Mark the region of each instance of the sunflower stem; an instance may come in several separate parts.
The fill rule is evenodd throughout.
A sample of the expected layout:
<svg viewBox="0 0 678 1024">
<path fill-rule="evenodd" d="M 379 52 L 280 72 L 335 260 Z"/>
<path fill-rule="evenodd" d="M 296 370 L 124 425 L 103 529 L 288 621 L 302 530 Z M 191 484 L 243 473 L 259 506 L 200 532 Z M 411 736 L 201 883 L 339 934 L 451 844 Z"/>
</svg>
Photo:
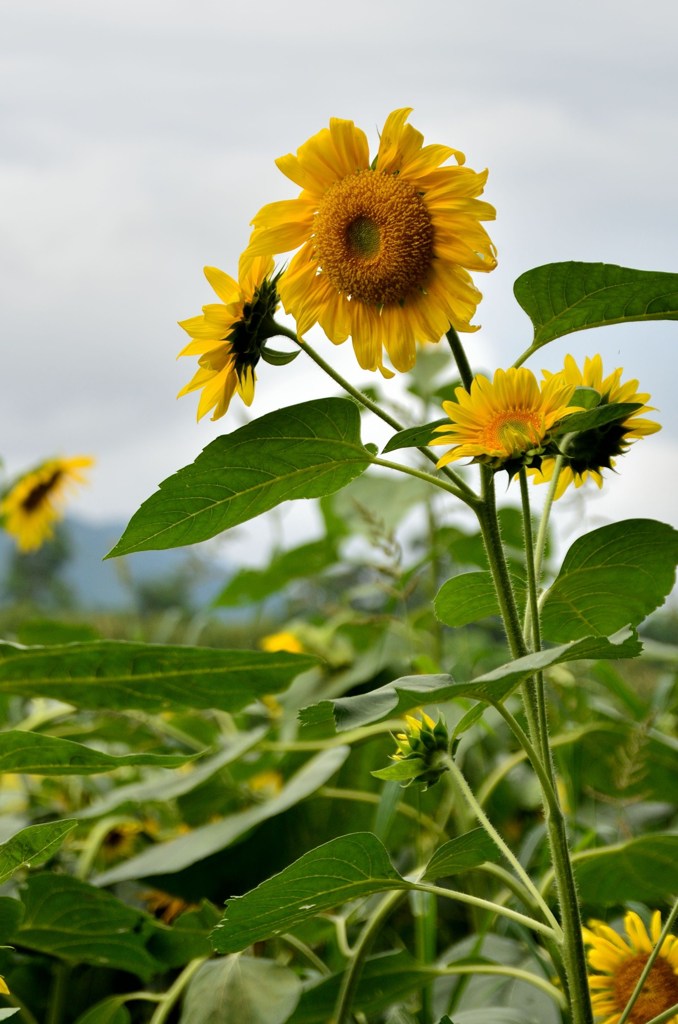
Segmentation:
<svg viewBox="0 0 678 1024">
<path fill-rule="evenodd" d="M 411 887 L 419 891 L 432 893 L 436 895 L 487 911 L 494 915 L 501 916 L 520 924 L 532 931 L 539 933 L 551 939 L 557 939 L 556 934 L 551 926 L 512 909 L 492 901 L 473 896 L 467 893 L 423 882 L 419 883 L 414 882 Z"/>
<path fill-rule="evenodd" d="M 521 968 L 497 965 L 477 964 L 467 964 L 457 965 L 453 964 L 447 967 L 436 967 L 432 969 L 438 977 L 453 976 L 476 975 L 497 976 L 517 979 L 531 985 L 549 995 L 560 1008 L 566 1009 L 565 997 L 562 992 L 547 980 Z"/>
<path fill-rule="evenodd" d="M 555 933 L 556 937 L 560 939 L 560 926 L 541 894 L 513 852 L 493 825 L 478 802 L 465 777 L 453 757 L 448 757 L 445 763 L 454 779 L 456 786 L 474 815 L 493 841 L 507 862 L 511 867 Z"/>
<path fill-rule="evenodd" d="M 674 922 L 678 916 L 678 898 L 673 907 L 662 929 L 657 942 L 651 951 L 647 961 L 639 977 L 635 987 L 619 1019 L 618 1024 L 624 1024 L 628 1019 L 650 973 L 655 962 L 660 953 L 664 941 L 671 931 Z M 678 1008 L 678 1004 L 654 1018 L 647 1024 L 659 1024 L 659 1022 L 668 1020 Z"/>
<path fill-rule="evenodd" d="M 163 995 L 162 999 L 151 1018 L 149 1024 L 165 1024 L 188 984 L 200 967 L 208 960 L 205 956 L 190 961 L 184 968 L 167 991 Z"/>
<path fill-rule="evenodd" d="M 383 921 L 398 903 L 405 897 L 406 893 L 400 890 L 395 890 L 387 893 L 380 902 L 376 910 L 364 927 L 356 943 L 351 952 L 351 960 L 343 976 L 341 985 L 335 1009 L 329 1024 L 347 1024 L 350 1018 L 351 1009 L 366 957 L 380 927 Z"/>
<path fill-rule="evenodd" d="M 541 789 L 560 910 L 563 934 L 562 949 L 570 1003 L 572 1024 L 593 1024 L 579 905 L 570 854 L 565 819 L 553 784 L 549 789 L 556 798 L 547 799 L 547 791 Z M 529 654 L 519 615 L 500 534 L 492 471 L 482 466 L 483 503 L 476 509 L 512 657 L 517 658 Z M 523 685 L 523 702 L 528 725 L 528 737 L 550 781 L 554 778 L 547 728 L 543 691 L 532 678 Z M 533 556 L 533 551 L 525 552 L 528 562 Z"/>
<path fill-rule="evenodd" d="M 446 336 L 458 369 L 463 386 L 469 392 L 473 378 L 473 374 L 464 349 L 458 334 L 454 327 L 450 326 Z"/>
<path fill-rule="evenodd" d="M 475 508 L 491 573 L 493 578 L 497 597 L 510 651 L 513 658 L 519 658 L 529 653 L 523 634 L 514 591 L 502 542 L 497 513 L 493 471 L 481 465 L 482 503 Z"/>
<path fill-rule="evenodd" d="M 550 775 L 543 764 L 537 751 L 518 721 L 502 703 L 498 702 L 492 705 L 504 719 L 507 724 L 516 737 L 539 779 L 544 797 L 549 807 L 557 808 L 557 793 Z M 482 805 L 483 800 L 479 801 Z"/>
<path fill-rule="evenodd" d="M 372 465 L 377 465 L 402 473 L 415 477 L 447 491 L 465 503 L 473 507 L 477 504 L 477 496 L 473 495 L 473 501 L 464 493 L 459 490 L 454 484 L 449 483 L 438 477 L 405 464 L 397 463 L 377 457 L 373 457 Z"/>
<path fill-rule="evenodd" d="M 519 473 L 523 523 L 525 558 L 528 587 L 528 602 L 532 650 L 537 651 L 541 650 L 541 634 L 538 599 L 538 581 L 535 564 L 531 514 L 527 474 L 524 466 L 521 466 Z M 534 698 L 537 712 L 541 759 L 552 784 L 554 783 L 551 752 L 549 746 L 549 736 L 543 676 L 543 672 L 536 672 L 533 679 Z"/>
<path fill-rule="evenodd" d="M 674 1005 L 651 1019 L 647 1024 L 665 1024 L 671 1020 L 678 1011 L 678 1003 L 675 1003 Z"/>
<path fill-rule="evenodd" d="M 542 511 L 535 545 L 534 558 L 535 574 L 538 583 L 541 577 L 548 533 L 549 522 L 561 471 L 563 466 L 564 458 L 562 454 L 558 454 L 555 460 L 553 474 L 551 478 Z"/>
<path fill-rule="evenodd" d="M 368 409 L 397 431 L 403 430 L 404 426 L 384 409 L 353 385 L 340 374 L 311 347 L 306 341 L 302 341 L 295 332 L 276 322 L 276 327 L 279 335 L 286 337 L 294 342 L 329 376 L 344 390 L 363 406 Z"/>
<path fill-rule="evenodd" d="M 378 404 L 371 399 L 348 381 L 327 362 L 306 342 L 302 342 L 296 333 L 276 322 L 277 333 L 293 341 L 332 379 L 355 400 L 398 432 L 406 428 Z M 470 504 L 478 499 L 475 493 L 458 474 L 447 467 L 442 467 L 441 471 L 468 499 L 465 503 Z M 438 463 L 438 456 L 427 447 L 419 447 L 418 449 L 430 462 Z"/>
</svg>

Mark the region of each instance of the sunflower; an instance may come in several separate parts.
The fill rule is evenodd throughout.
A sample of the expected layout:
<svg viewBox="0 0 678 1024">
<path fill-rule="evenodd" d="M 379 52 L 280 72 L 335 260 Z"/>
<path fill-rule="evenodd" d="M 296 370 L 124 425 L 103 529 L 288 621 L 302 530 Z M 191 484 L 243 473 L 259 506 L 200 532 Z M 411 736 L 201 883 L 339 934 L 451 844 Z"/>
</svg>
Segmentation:
<svg viewBox="0 0 678 1024">
<path fill-rule="evenodd" d="M 260 639 L 259 644 L 262 650 L 273 653 L 278 652 L 301 653 L 305 653 L 303 645 L 295 634 L 290 631 L 283 631 L 266 635 Z"/>
<path fill-rule="evenodd" d="M 94 460 L 90 457 L 78 456 L 69 458 L 55 458 L 47 461 L 21 476 L 5 493 L 0 502 L 0 519 L 5 530 L 14 537 L 20 550 L 25 553 L 37 549 L 54 535 L 54 524 L 63 516 L 59 505 L 71 484 L 87 482 L 80 471 L 91 466 Z"/>
<path fill-rule="evenodd" d="M 226 413 L 233 395 L 237 392 L 248 407 L 253 402 L 256 377 L 254 369 L 262 355 L 265 341 L 279 332 L 272 319 L 278 304 L 277 277 L 273 277 L 274 261 L 269 257 L 252 257 L 246 252 L 240 257 L 238 282 L 216 267 L 204 267 L 204 274 L 221 302 L 204 306 L 202 314 L 179 323 L 193 340 L 178 354 L 182 356 L 199 356 L 199 368 L 189 383 L 179 392 L 178 397 L 202 388 L 197 415 L 198 420 L 213 408 L 212 420 L 216 420 Z"/>
<path fill-rule="evenodd" d="M 467 457 L 496 469 L 506 468 L 511 472 L 540 458 L 549 432 L 559 420 L 577 410 L 569 405 L 575 387 L 555 376 L 540 388 L 532 372 L 523 367 L 496 370 L 492 383 L 485 375 L 478 375 L 472 380 L 470 392 L 459 386 L 455 391 L 457 402 L 443 401 L 443 407 L 452 422 L 435 428 L 442 436 L 431 441 L 431 446 L 450 445 L 454 446 L 436 463 L 439 468 L 455 460 Z"/>
<path fill-rule="evenodd" d="M 405 716 L 406 730 L 395 735 L 397 751 L 389 757 L 399 766 L 391 766 L 373 773 L 380 779 L 399 779 L 404 787 L 413 782 L 423 783 L 427 789 L 435 784 L 449 768 L 447 761 L 450 742 L 446 724 L 441 716 L 436 723 L 427 713 L 421 711 L 421 719 L 409 714 Z"/>
<path fill-rule="evenodd" d="M 265 205 L 254 218 L 249 250 L 255 254 L 274 254 L 297 250 L 281 283 L 280 294 L 285 310 L 295 317 L 300 337 L 317 321 L 334 344 L 343 343 L 350 335 L 360 367 L 391 375 L 382 364 L 382 346 L 398 371 L 410 370 L 416 359 L 416 342 L 438 342 L 451 326 L 463 332 L 478 329 L 469 325 L 481 296 L 467 271 L 488 272 L 496 266 L 496 251 L 480 221 L 495 219 L 495 208 L 479 199 L 488 176 L 465 167 L 463 153 L 442 145 L 423 146 L 423 136 L 406 122 L 412 108 L 394 110 L 386 120 L 375 159 L 371 163 L 366 135 L 350 120 L 335 119 L 293 153 L 275 161 L 282 172 L 303 190 L 298 198 Z M 455 165 L 442 166 L 452 157 Z"/>
<path fill-rule="evenodd" d="M 661 930 L 661 916 L 659 911 L 653 912 L 649 934 L 637 913 L 630 911 L 624 917 L 624 926 L 628 942 L 604 922 L 592 921 L 583 931 L 585 943 L 589 946 L 588 961 L 591 968 L 598 973 L 590 973 L 589 984 L 592 995 L 592 1004 L 597 1019 L 605 1024 L 617 1024 L 647 962 L 652 949 L 658 942 Z M 665 939 L 650 972 L 627 1020 L 629 1024 L 644 1024 L 678 1003 L 678 938 L 669 935 Z M 667 1020 L 667 1024 L 678 1024 L 678 1013 Z"/>
<path fill-rule="evenodd" d="M 571 355 L 566 355 L 564 369 L 556 375 L 542 370 L 545 380 L 558 376 L 572 385 L 594 389 L 600 396 L 599 406 L 624 403 L 640 404 L 640 408 L 600 427 L 582 432 L 570 438 L 555 494 L 557 500 L 572 482 L 578 488 L 590 477 L 601 487 L 603 483 L 602 469 L 613 469 L 615 456 L 623 455 L 635 439 L 654 433 L 661 429 L 659 424 L 644 418 L 644 413 L 653 410 L 647 403 L 651 395 L 637 392 L 638 380 L 621 381 L 622 367 L 603 378 L 602 356 L 586 357 L 582 371 Z M 552 480 L 556 459 L 545 459 L 539 470 L 533 472 L 535 484 Z"/>
</svg>

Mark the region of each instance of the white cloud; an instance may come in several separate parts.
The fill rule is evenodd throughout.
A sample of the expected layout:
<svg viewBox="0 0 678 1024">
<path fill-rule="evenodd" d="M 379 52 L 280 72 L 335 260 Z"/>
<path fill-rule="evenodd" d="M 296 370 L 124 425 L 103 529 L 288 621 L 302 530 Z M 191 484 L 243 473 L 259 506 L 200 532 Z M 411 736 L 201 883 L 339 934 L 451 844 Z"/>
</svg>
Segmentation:
<svg viewBox="0 0 678 1024">
<path fill-rule="evenodd" d="M 468 340 L 475 366 L 507 365 L 530 339 L 529 323 L 512 298 L 511 281 L 526 268 L 562 258 L 599 260 L 676 271 L 673 224 L 678 210 L 675 32 L 678 10 L 672 0 L 649 0 L 640 8 L 608 0 L 557 8 L 531 0 L 489 0 L 482 6 L 434 0 L 424 8 L 399 0 L 347 0 L 340 10 L 302 0 L 283 5 L 269 0 L 244 10 L 210 0 L 119 0 L 118 4 L 8 0 L 2 10 L 3 68 L 12 86 L 3 100 L 0 215 L 4 369 L 0 390 L 0 428 L 7 468 L 19 469 L 52 452 L 93 451 L 100 463 L 80 507 L 91 518 L 129 515 L 163 478 L 193 458 L 209 439 L 241 422 L 235 403 L 225 422 L 194 424 L 196 397 L 173 398 L 194 370 L 189 359 L 174 362 L 184 337 L 174 321 L 195 314 L 211 296 L 201 266 L 212 263 L 234 274 L 252 214 L 265 202 L 295 195 L 295 188 L 276 170 L 273 157 L 295 149 L 333 115 L 353 117 L 376 143 L 376 129 L 392 107 L 412 104 L 414 122 L 430 141 L 448 142 L 466 151 L 470 166 L 491 168 L 487 197 L 499 210 L 492 233 L 500 249 L 500 268 L 479 284 L 486 296 L 476 318 L 484 330 Z M 598 350 L 652 393 L 666 431 L 627 456 L 629 466 L 668 465 L 652 452 L 674 460 L 678 423 L 673 394 L 678 368 L 677 324 L 650 324 L 573 336 L 541 351 L 532 363 L 535 369 Z M 300 359 L 283 371 L 262 367 L 254 414 L 336 390 Z M 658 470 L 638 469 L 645 476 L 633 485 L 626 471 L 611 487 L 623 515 L 649 497 L 663 517 L 678 523 L 678 512 Z M 364 382 L 347 345 L 337 350 L 315 331 L 317 345 L 359 383 Z"/>
</svg>

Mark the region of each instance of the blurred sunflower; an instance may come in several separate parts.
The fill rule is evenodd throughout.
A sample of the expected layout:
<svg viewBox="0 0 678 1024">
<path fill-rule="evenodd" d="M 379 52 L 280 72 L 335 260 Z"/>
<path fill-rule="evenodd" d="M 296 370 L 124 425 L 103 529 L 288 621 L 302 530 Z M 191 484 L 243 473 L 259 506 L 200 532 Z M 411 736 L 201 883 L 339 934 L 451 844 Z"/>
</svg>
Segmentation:
<svg viewBox="0 0 678 1024">
<path fill-rule="evenodd" d="M 637 392 L 638 380 L 621 381 L 622 367 L 604 378 L 601 355 L 586 357 L 582 371 L 571 356 L 567 354 L 563 370 L 556 374 L 543 370 L 545 381 L 558 377 L 575 387 L 593 388 L 600 396 L 599 406 L 632 403 L 642 407 L 603 425 L 570 437 L 555 493 L 557 500 L 572 482 L 578 488 L 591 477 L 600 489 L 603 483 L 602 469 L 614 469 L 615 457 L 625 454 L 633 440 L 660 431 L 660 425 L 643 417 L 652 407 L 646 404 L 650 398 L 650 394 Z M 552 479 L 555 466 L 555 458 L 544 459 L 539 469 L 531 471 L 535 483 L 545 483 Z"/>
<path fill-rule="evenodd" d="M 585 943 L 589 946 L 588 961 L 591 968 L 598 973 L 590 974 L 589 985 L 592 995 L 592 1005 L 597 1019 L 607 1024 L 618 1024 L 622 1014 L 654 947 L 658 942 L 661 930 L 661 916 L 659 911 L 653 912 L 649 934 L 638 913 L 630 911 L 624 917 L 626 940 L 608 925 L 599 921 L 591 921 L 583 931 Z M 627 1020 L 628 1024 L 644 1024 L 656 1016 L 678 1004 L 678 938 L 670 935 L 665 938 L 660 951 Z M 678 1024 L 678 1014 L 668 1018 L 666 1024 Z"/>
<path fill-rule="evenodd" d="M 5 530 L 14 537 L 20 550 L 26 552 L 36 550 L 54 535 L 54 525 L 63 515 L 60 506 L 71 484 L 87 482 L 80 470 L 90 467 L 94 461 L 91 457 L 79 456 L 68 458 L 56 458 L 48 460 L 18 478 L 5 493 L 0 501 L 0 520 Z"/>
<path fill-rule="evenodd" d="M 350 335 L 360 367 L 392 375 L 382 365 L 382 346 L 398 371 L 410 370 L 416 359 L 416 342 L 437 342 L 452 327 L 464 332 L 478 329 L 469 325 L 481 296 L 467 271 L 491 271 L 496 265 L 496 251 L 480 221 L 495 219 L 495 208 L 477 198 L 482 192 L 488 175 L 464 167 L 464 154 L 445 145 L 423 145 L 423 136 L 406 122 L 412 108 L 395 109 L 386 120 L 375 159 L 370 163 L 367 137 L 352 121 L 335 118 L 296 151 L 275 161 L 282 172 L 303 190 L 297 198 L 265 205 L 255 216 L 249 251 L 260 256 L 299 250 L 291 261 L 279 288 L 285 310 L 295 317 L 300 337 L 317 321 L 334 344 L 343 343 Z M 451 157 L 457 164 L 442 166 Z"/>
<path fill-rule="evenodd" d="M 451 422 L 434 429 L 443 436 L 431 440 L 431 446 L 450 445 L 454 446 L 436 463 L 439 468 L 455 460 L 468 457 L 496 469 L 506 468 L 511 472 L 540 459 L 549 432 L 556 423 L 577 409 L 569 405 L 575 387 L 555 375 L 540 388 L 536 378 L 527 368 L 497 369 L 492 382 L 482 374 L 473 379 L 469 392 L 459 386 L 455 391 L 457 402 L 443 401 L 443 407 Z"/>
<path fill-rule="evenodd" d="M 262 650 L 273 653 L 282 651 L 292 653 L 305 653 L 305 649 L 296 635 L 290 631 L 282 631 L 263 636 L 259 641 L 259 645 Z"/>
<path fill-rule="evenodd" d="M 204 274 L 221 302 L 204 306 L 202 314 L 179 323 L 192 340 L 178 355 L 199 357 L 199 368 L 192 379 L 179 393 L 177 397 L 202 388 L 197 414 L 198 420 L 214 408 L 212 419 L 216 420 L 226 413 L 233 395 L 237 392 L 248 407 L 253 402 L 256 377 L 254 370 L 261 357 L 266 340 L 279 332 L 272 321 L 278 304 L 277 277 L 273 277 L 274 263 L 271 257 L 252 257 L 245 252 L 240 258 L 238 282 L 216 267 L 204 267 Z"/>
</svg>

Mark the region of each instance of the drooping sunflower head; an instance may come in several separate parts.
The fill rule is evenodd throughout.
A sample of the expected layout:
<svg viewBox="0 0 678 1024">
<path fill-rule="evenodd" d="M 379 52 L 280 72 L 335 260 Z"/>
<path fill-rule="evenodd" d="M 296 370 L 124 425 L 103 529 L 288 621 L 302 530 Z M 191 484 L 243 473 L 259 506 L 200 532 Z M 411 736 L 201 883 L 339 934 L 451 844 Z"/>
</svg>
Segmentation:
<svg viewBox="0 0 678 1024">
<path fill-rule="evenodd" d="M 253 257 L 247 251 L 240 257 L 238 282 L 216 267 L 205 267 L 205 275 L 221 302 L 204 306 L 201 315 L 179 322 L 192 340 L 178 355 L 199 357 L 199 368 L 189 383 L 179 392 L 178 397 L 202 388 L 197 414 L 198 420 L 213 408 L 212 420 L 216 420 L 226 413 L 233 395 L 237 392 L 248 407 L 253 402 L 256 378 L 255 367 L 265 353 L 265 341 L 279 332 L 273 320 L 278 303 L 277 286 L 279 275 L 274 275 L 274 263 L 272 257 Z"/>
<path fill-rule="evenodd" d="M 592 971 L 588 977 L 596 1019 L 608 1024 L 618 1024 L 622 1014 L 654 947 L 658 943 L 661 931 L 661 916 L 658 910 L 652 915 L 649 932 L 637 913 L 629 911 L 624 920 L 626 939 L 602 921 L 591 921 L 583 933 L 585 943 L 589 946 L 588 961 Z M 678 939 L 670 934 L 664 940 L 639 996 L 627 1020 L 628 1024 L 644 1024 L 678 1003 Z M 667 1024 L 678 1024 L 678 1013 L 668 1019 Z"/>
<path fill-rule="evenodd" d="M 542 371 L 546 381 L 558 377 L 575 386 L 593 389 L 600 397 L 599 406 L 634 404 L 640 407 L 631 413 L 621 410 L 619 417 L 592 429 L 568 436 L 563 464 L 554 496 L 559 499 L 572 482 L 578 488 L 589 478 L 594 479 L 598 487 L 602 487 L 604 469 L 614 469 L 616 456 L 624 455 L 633 441 L 660 430 L 661 426 L 643 415 L 653 409 L 648 404 L 650 394 L 637 392 L 638 380 L 621 381 L 623 369 L 618 368 L 604 378 L 601 355 L 585 358 L 583 369 L 579 368 L 571 355 L 567 355 L 563 370 L 556 374 Z M 543 483 L 552 480 L 556 458 L 544 459 L 540 468 L 533 473 L 534 483 Z"/>
<path fill-rule="evenodd" d="M 442 434 L 430 442 L 432 446 L 453 445 L 437 463 L 439 468 L 455 460 L 469 458 L 495 469 L 505 469 L 512 475 L 522 466 L 538 464 L 543 455 L 550 431 L 557 423 L 578 408 L 569 404 L 576 387 L 555 376 L 540 387 L 532 372 L 523 367 L 497 370 L 492 381 L 481 374 L 473 379 L 469 392 L 461 386 L 455 390 L 456 402 L 444 402 L 443 407 L 451 423 L 436 427 L 434 432 Z"/>
<path fill-rule="evenodd" d="M 36 550 L 54 535 L 54 525 L 63 515 L 61 505 L 69 487 L 75 483 L 87 482 L 81 471 L 91 466 L 94 461 L 91 457 L 79 456 L 68 458 L 56 458 L 46 461 L 18 478 L 7 490 L 0 501 L 0 521 L 5 530 L 14 537 L 20 551 L 25 552 Z"/>
<path fill-rule="evenodd" d="M 384 347 L 397 370 L 406 371 L 414 365 L 417 342 L 437 342 L 451 328 L 473 332 L 470 322 L 481 297 L 468 271 L 490 272 L 496 265 L 496 251 L 480 221 L 495 219 L 495 208 L 480 200 L 488 172 L 477 173 L 465 167 L 462 153 L 444 145 L 423 145 L 423 136 L 407 123 L 410 107 L 392 111 L 385 123 L 376 157 L 371 162 L 366 135 L 349 120 L 335 119 L 296 151 L 275 161 L 282 172 L 303 190 L 298 198 L 265 205 L 254 218 L 250 252 L 269 255 L 296 250 L 279 290 L 286 311 L 295 317 L 300 336 L 317 322 L 336 345 L 351 337 L 359 364 L 364 368 L 390 374 L 383 366 Z"/>
</svg>

